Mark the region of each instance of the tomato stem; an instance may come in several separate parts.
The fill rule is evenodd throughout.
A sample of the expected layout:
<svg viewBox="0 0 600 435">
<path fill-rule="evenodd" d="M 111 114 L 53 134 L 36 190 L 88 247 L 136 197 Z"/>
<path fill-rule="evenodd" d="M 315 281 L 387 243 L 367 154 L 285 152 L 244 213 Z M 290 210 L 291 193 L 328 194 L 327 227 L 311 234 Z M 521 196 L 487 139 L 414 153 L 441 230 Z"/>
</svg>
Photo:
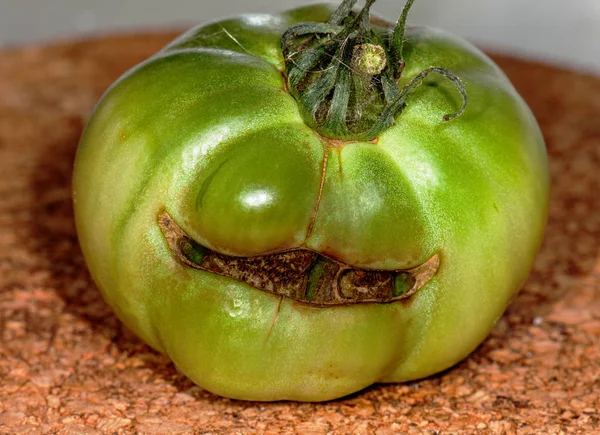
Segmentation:
<svg viewBox="0 0 600 435">
<path fill-rule="evenodd" d="M 444 115 L 443 120 L 449 121 L 459 117 L 464 111 L 468 101 L 464 83 L 448 69 L 437 66 L 430 67 L 415 76 L 403 88 L 398 87 L 406 64 L 403 56 L 407 16 L 415 0 L 408 0 L 393 30 L 371 27 L 370 9 L 376 0 L 367 0 L 363 8 L 357 13 L 351 11 L 358 0 L 344 0 L 326 23 L 304 22 L 292 27 L 283 35 L 281 44 L 286 66 L 288 89 L 298 102 L 304 121 L 324 137 L 341 140 L 373 140 L 392 125 L 405 107 L 408 98 L 430 73 L 435 73 L 451 81 L 461 94 L 463 104 L 457 112 Z"/>
</svg>

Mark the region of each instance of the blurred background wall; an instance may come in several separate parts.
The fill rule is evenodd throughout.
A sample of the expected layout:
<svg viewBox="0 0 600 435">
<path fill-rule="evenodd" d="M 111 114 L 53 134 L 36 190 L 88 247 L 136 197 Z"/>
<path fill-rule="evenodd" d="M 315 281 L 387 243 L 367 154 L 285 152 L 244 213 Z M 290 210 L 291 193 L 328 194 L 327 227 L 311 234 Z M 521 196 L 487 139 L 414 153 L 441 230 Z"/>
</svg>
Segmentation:
<svg viewBox="0 0 600 435">
<path fill-rule="evenodd" d="M 409 22 L 443 28 L 468 38 L 483 47 L 540 59 L 566 67 L 583 69 L 600 75 L 600 0 L 416 0 Z M 85 0 L 0 0 L 0 47 L 75 37 L 112 31 L 125 31 L 156 28 L 184 28 L 203 21 L 243 12 L 266 12 L 282 10 L 304 4 L 306 0 Z M 398 16 L 405 0 L 379 0 L 374 7 L 375 12 L 392 19 Z"/>
</svg>

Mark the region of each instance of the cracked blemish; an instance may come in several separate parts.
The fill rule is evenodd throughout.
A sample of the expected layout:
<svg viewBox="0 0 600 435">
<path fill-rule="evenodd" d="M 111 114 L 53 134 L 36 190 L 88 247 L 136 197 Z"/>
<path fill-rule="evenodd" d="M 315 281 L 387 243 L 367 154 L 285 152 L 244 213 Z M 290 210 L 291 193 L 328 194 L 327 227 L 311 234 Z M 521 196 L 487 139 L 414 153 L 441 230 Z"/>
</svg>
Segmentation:
<svg viewBox="0 0 600 435">
<path fill-rule="evenodd" d="M 230 317 L 237 317 L 241 315 L 246 311 L 246 307 L 244 303 L 241 299 L 235 298 L 233 298 L 230 302 L 230 304 L 227 310 L 228 313 Z"/>
<path fill-rule="evenodd" d="M 387 303 L 409 298 L 425 285 L 437 273 L 440 263 L 439 255 L 435 254 L 428 260 L 419 266 L 405 270 L 373 270 L 359 269 L 334 260 L 308 249 L 296 249 L 261 256 L 245 257 L 228 256 L 211 250 L 197 243 L 180 228 L 166 211 L 162 211 L 158 218 L 158 224 L 171 250 L 178 261 L 190 267 L 230 278 L 247 284 L 259 290 L 307 304 L 319 306 L 335 306 L 362 303 Z M 244 307 L 236 306 L 234 302 L 229 315 L 235 315 Z M 273 320 L 273 325 L 277 322 L 278 313 Z"/>
</svg>

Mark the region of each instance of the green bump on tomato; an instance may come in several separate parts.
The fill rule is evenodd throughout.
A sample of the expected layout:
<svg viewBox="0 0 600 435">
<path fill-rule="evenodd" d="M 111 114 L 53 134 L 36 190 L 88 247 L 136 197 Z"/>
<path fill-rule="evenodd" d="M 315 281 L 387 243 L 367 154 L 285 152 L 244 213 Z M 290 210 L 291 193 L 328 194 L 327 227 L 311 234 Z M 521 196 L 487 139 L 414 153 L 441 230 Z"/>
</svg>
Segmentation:
<svg viewBox="0 0 600 435">
<path fill-rule="evenodd" d="M 352 10 L 356 0 L 344 0 L 338 9 L 315 4 L 279 14 L 244 15 L 195 27 L 117 80 L 101 99 L 81 138 L 74 167 L 74 204 L 78 235 L 88 267 L 103 296 L 121 320 L 148 344 L 169 356 L 181 371 L 203 388 L 220 395 L 237 399 L 323 401 L 348 395 L 376 382 L 405 382 L 438 373 L 468 356 L 483 341 L 525 281 L 541 244 L 548 211 L 549 176 L 545 146 L 535 118 L 507 78 L 489 58 L 466 41 L 438 30 L 406 27 L 406 16 L 414 0 L 409 0 L 396 27 L 369 18 L 370 1 L 362 10 Z"/>
</svg>

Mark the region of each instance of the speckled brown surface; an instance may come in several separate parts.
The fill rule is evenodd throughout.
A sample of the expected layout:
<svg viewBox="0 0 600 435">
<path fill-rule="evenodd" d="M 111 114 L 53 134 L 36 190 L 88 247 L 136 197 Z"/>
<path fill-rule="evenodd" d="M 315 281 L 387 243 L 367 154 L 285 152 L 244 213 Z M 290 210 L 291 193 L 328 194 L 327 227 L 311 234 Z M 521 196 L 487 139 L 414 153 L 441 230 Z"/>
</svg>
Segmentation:
<svg viewBox="0 0 600 435">
<path fill-rule="evenodd" d="M 156 51 L 174 35 L 114 36 L 92 41 L 0 52 L 0 411 L 0 433 L 117 434 L 291 433 L 312 434 L 421 434 L 511 434 L 600 433 L 600 79 L 504 57 L 496 58 L 532 107 L 544 131 L 550 153 L 553 182 L 551 214 L 545 243 L 529 282 L 488 339 L 471 357 L 445 374 L 407 385 L 375 386 L 343 400 L 322 404 L 275 403 L 269 404 L 238 402 L 219 398 L 197 387 L 176 372 L 166 358 L 150 350 L 122 327 L 99 296 L 86 271 L 76 240 L 70 200 L 70 172 L 79 134 L 93 105 L 106 87 L 126 69 Z"/>
</svg>

